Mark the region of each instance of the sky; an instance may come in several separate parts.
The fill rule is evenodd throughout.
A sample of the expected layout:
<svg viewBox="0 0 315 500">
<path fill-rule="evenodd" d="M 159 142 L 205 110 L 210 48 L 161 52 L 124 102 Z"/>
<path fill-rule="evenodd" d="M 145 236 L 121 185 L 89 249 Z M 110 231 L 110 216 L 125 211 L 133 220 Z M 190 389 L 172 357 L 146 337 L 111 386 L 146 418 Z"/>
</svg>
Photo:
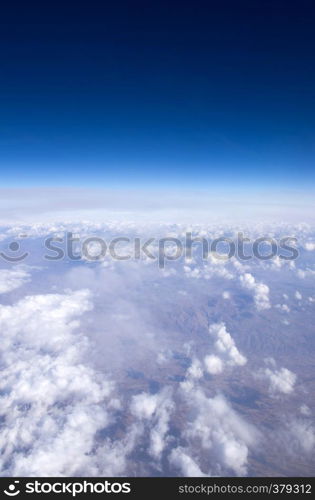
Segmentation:
<svg viewBox="0 0 315 500">
<path fill-rule="evenodd" d="M 52 6 L 20 3 L 18 7 L 3 6 L 1 11 L 0 50 L 1 79 L 0 84 L 0 162 L 2 187 L 53 187 L 154 188 L 197 188 L 293 189 L 310 190 L 314 184 L 315 86 L 314 50 L 315 46 L 315 11 L 311 1 L 287 2 L 275 0 L 250 2 L 165 2 L 89 2 L 66 6 L 56 3 Z"/>
</svg>

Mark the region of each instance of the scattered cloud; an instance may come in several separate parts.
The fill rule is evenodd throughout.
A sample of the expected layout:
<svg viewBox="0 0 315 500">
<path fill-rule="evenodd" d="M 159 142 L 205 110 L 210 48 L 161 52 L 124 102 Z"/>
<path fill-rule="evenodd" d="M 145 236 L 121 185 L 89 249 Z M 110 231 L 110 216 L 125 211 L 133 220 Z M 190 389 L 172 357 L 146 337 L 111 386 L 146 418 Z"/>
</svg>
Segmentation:
<svg viewBox="0 0 315 500">
<path fill-rule="evenodd" d="M 214 355 L 207 355 L 204 359 L 205 368 L 208 373 L 214 375 L 222 373 L 224 369 L 224 364 L 222 360 L 218 356 Z"/>
<path fill-rule="evenodd" d="M 261 374 L 269 383 L 269 391 L 272 393 L 279 393 L 288 394 L 292 393 L 297 379 L 297 376 L 291 371 L 286 368 L 277 369 L 276 364 L 273 358 L 266 359 L 266 361 L 269 366 L 262 371 Z"/>
<path fill-rule="evenodd" d="M 106 427 L 111 420 L 107 409 L 113 389 L 112 383 L 86 363 L 82 362 L 88 348 L 87 339 L 78 331 L 80 324 L 79 317 L 92 308 L 91 296 L 87 289 L 71 293 L 29 296 L 10 306 L 0 306 L 0 327 L 4 334 L 4 340 L 2 344 L 3 356 L 3 367 L 1 381 L 1 416 L 5 424 L 5 429 L 1 436 L 0 445 L 3 465 L 2 474 L 25 476 L 33 475 L 50 476 L 86 474 L 93 462 L 93 451 L 96 445 L 95 439 L 97 432 Z"/>
<path fill-rule="evenodd" d="M 0 269 L 0 326 L 2 334 L 1 411 L 2 427 L 0 437 L 2 475 L 81 475 L 102 476 L 162 474 L 167 467 L 167 473 L 192 476 L 253 474 L 252 465 L 264 450 L 259 437 L 262 432 L 268 435 L 264 422 L 266 415 L 263 410 L 258 416 L 251 409 L 251 391 L 256 391 L 270 409 L 268 424 L 276 429 L 278 416 L 282 411 L 274 396 L 294 394 L 293 398 L 285 398 L 286 408 L 285 434 L 282 449 L 285 458 L 293 447 L 303 460 L 310 457 L 314 446 L 314 432 L 310 408 L 299 399 L 296 374 L 272 360 L 263 365 L 263 357 L 281 352 L 281 363 L 296 332 L 295 324 L 304 324 L 305 340 L 311 327 L 310 315 L 314 298 L 309 296 L 314 272 L 311 253 L 296 262 L 296 268 L 280 263 L 250 261 L 245 264 L 235 258 L 224 262 L 211 254 L 203 263 L 195 252 L 187 262 L 168 261 L 166 269 L 160 270 L 148 259 L 138 262 L 119 262 L 108 259 L 99 263 L 90 262 L 49 264 L 32 276 L 32 266 Z M 188 225 L 172 225 L 132 222 L 123 218 L 106 224 L 70 223 L 60 222 L 33 225 L 27 231 L 34 246 L 47 234 L 62 234 L 71 227 L 77 235 L 147 235 L 148 231 L 180 237 L 189 229 Z M 213 227 L 209 224 L 197 228 L 194 234 L 211 238 L 235 232 L 234 226 Z M 24 232 L 24 227 L 17 225 L 3 229 L 2 241 Z M 229 398 L 231 382 L 245 393 L 246 400 Z M 296 228 L 304 242 L 315 236 L 311 229 Z M 280 303 L 271 309 L 270 292 L 266 282 Z M 297 288 L 296 275 L 306 278 Z M 251 228 L 251 235 L 262 234 L 259 228 Z M 262 383 L 251 387 L 257 381 L 256 370 Z M 274 444 L 268 436 L 266 449 Z M 256 312 L 270 309 L 267 316 Z M 244 330 L 253 334 L 243 337 Z M 282 231 L 289 235 L 288 225 Z M 239 369 L 239 377 L 232 372 Z"/>
<path fill-rule="evenodd" d="M 214 323 L 209 326 L 209 332 L 212 338 L 214 338 L 214 347 L 217 352 L 222 357 L 223 363 L 225 363 L 232 366 L 236 365 L 241 366 L 245 365 L 247 361 L 245 356 L 243 356 L 237 348 L 235 344 L 234 340 L 230 334 L 226 329 L 225 323 Z M 216 360 L 212 358 L 212 362 L 216 363 Z M 209 358 L 208 361 L 209 364 Z"/>
<path fill-rule="evenodd" d="M 254 299 L 257 310 L 261 311 L 262 310 L 268 309 L 271 307 L 269 297 L 269 287 L 263 283 L 257 283 L 254 277 L 251 273 L 246 273 L 240 276 L 240 280 L 243 287 L 249 290 L 252 290 L 254 295 Z"/>
<path fill-rule="evenodd" d="M 212 463 L 213 468 L 220 467 L 212 473 L 217 474 L 222 467 L 234 474 L 239 475 L 245 475 L 247 472 L 247 468 L 250 449 L 257 443 L 258 435 L 254 427 L 240 417 L 232 408 L 226 399 L 221 394 L 208 398 L 200 387 L 194 387 L 182 386 L 182 387 L 190 406 L 195 409 L 196 417 L 189 421 L 184 435 L 190 444 L 191 450 L 197 452 L 199 445 L 208 455 L 208 461 Z"/>
<path fill-rule="evenodd" d="M 0 294 L 8 293 L 18 288 L 31 280 L 31 275 L 28 271 L 21 269 L 0 269 Z"/>
<path fill-rule="evenodd" d="M 185 449 L 179 447 L 174 449 L 173 449 L 169 457 L 169 461 L 175 468 L 179 470 L 181 476 L 192 477 L 203 477 L 208 475 L 204 474 L 196 462 L 193 458 L 189 456 Z"/>
</svg>

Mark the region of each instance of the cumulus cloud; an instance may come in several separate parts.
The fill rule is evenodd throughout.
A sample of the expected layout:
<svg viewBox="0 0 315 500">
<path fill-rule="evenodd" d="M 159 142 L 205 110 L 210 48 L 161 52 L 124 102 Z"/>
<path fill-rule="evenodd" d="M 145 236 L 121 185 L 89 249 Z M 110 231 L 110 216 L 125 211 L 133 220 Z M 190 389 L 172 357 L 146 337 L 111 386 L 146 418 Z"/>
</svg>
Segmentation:
<svg viewBox="0 0 315 500">
<path fill-rule="evenodd" d="M 204 368 L 206 372 L 212 375 L 222 374 L 226 366 L 241 366 L 245 365 L 247 361 L 246 357 L 242 355 L 236 346 L 234 340 L 227 330 L 224 323 L 214 323 L 209 326 L 209 333 L 214 343 L 208 347 L 214 351 L 206 355 L 203 359 L 203 367 L 199 359 L 194 357 L 191 364 L 186 373 L 186 379 L 183 384 L 191 387 L 196 379 L 197 380 L 203 377 L 203 368 Z"/>
<path fill-rule="evenodd" d="M 264 369 L 261 375 L 268 380 L 269 384 L 269 389 L 271 393 L 278 393 L 289 394 L 293 391 L 297 378 L 295 374 L 291 371 L 286 368 L 277 369 L 274 359 L 266 360 L 270 366 Z"/>
<path fill-rule="evenodd" d="M 300 270 L 274 262 L 240 262 L 235 258 L 224 262 L 210 254 L 209 259 L 203 263 L 195 252 L 189 261 L 168 261 L 166 270 L 160 270 L 148 259 L 138 262 L 119 262 L 106 258 L 104 262 L 52 263 L 32 276 L 32 285 L 25 296 L 31 268 L 23 267 L 0 271 L 2 351 L 1 409 L 2 424 L 0 439 L 2 458 L 2 475 L 160 475 L 166 473 L 192 476 L 213 475 L 245 475 L 259 471 L 259 463 L 265 463 L 274 444 L 268 433 L 283 411 L 273 394 L 290 394 L 295 390 L 296 374 L 271 362 L 260 369 L 259 359 L 283 348 L 283 356 L 294 344 L 301 307 L 292 306 L 291 328 L 284 327 L 290 322 L 274 308 L 265 316 L 255 312 L 270 308 L 269 289 L 263 282 L 272 283 L 274 297 L 283 297 L 279 309 L 286 313 L 293 302 L 304 297 L 305 340 L 311 327 L 311 308 L 315 299 L 311 297 L 312 255 L 308 254 Z M 67 230 L 84 237 L 94 234 L 111 238 L 118 235 L 147 236 L 152 224 L 129 221 L 122 219 L 118 221 L 93 223 L 59 223 L 33 225 L 30 229 L 33 244 L 38 243 L 38 235 L 63 234 Z M 314 433 L 308 407 L 295 406 L 296 398 L 285 398 L 287 421 L 282 453 L 287 458 L 292 441 L 299 452 L 301 464 L 310 459 Z M 152 228 L 155 236 L 183 236 L 188 225 L 167 225 L 159 223 Z M 233 226 L 212 227 L 207 224 L 196 229 L 194 234 L 211 238 L 235 232 Z M 268 426 L 265 451 L 259 439 L 267 416 Z M 258 419 L 251 406 L 255 397 L 263 399 Z M 25 231 L 22 227 L 6 228 L 5 239 Z M 251 292 L 256 308 L 239 290 L 240 286 Z M 254 386 L 253 365 L 264 382 Z M 296 273 L 300 271 L 306 280 L 296 285 Z M 314 238 L 310 230 L 302 228 L 306 238 Z M 251 235 L 261 234 L 259 227 L 251 229 Z M 243 367 L 238 377 L 231 371 Z M 293 351 L 289 366 L 295 366 Z M 252 335 L 242 336 L 250 328 Z M 17 293 L 4 295 L 21 287 Z M 275 265 L 277 270 L 276 280 L 273 275 Z M 289 466 L 281 472 L 290 473 Z M 282 230 L 289 234 L 287 225 Z M 235 397 L 228 399 L 233 390 Z"/>
<path fill-rule="evenodd" d="M 173 449 L 169 457 L 170 463 L 175 466 L 175 468 L 179 469 L 181 475 L 189 477 L 203 477 L 208 475 L 204 474 L 194 459 L 187 454 L 183 448 L 179 447 L 174 449 Z"/>
<path fill-rule="evenodd" d="M 276 308 L 283 312 L 289 313 L 290 311 L 290 309 L 287 304 L 276 304 Z"/>
<path fill-rule="evenodd" d="M 213 470 L 214 474 L 218 473 L 221 466 L 235 475 L 245 475 L 247 471 L 248 460 L 250 448 L 257 442 L 258 435 L 254 427 L 240 417 L 232 408 L 226 399 L 220 394 L 211 398 L 207 397 L 200 387 L 196 387 L 190 388 L 186 386 L 181 386 L 191 407 L 195 409 L 195 417 L 189 422 L 184 434 L 185 438 L 189 441 L 191 450 L 197 450 L 199 445 L 207 452 L 209 458 L 212 458 L 211 463 L 213 468 L 220 466 L 218 470 Z"/>
<path fill-rule="evenodd" d="M 201 364 L 199 360 L 195 358 L 193 360 L 191 365 L 187 371 L 187 374 L 188 378 L 196 379 L 200 379 L 203 375 L 202 365 Z"/>
<path fill-rule="evenodd" d="M 151 395 L 143 392 L 143 393 L 133 396 L 131 404 L 131 413 L 140 419 L 150 419 L 156 411 L 158 403 L 158 395 Z"/>
<path fill-rule="evenodd" d="M 315 270 L 314 270 L 310 268 L 306 268 L 304 269 L 297 269 L 296 273 L 298 277 L 302 279 L 309 278 L 313 278 L 315 274 Z"/>
<path fill-rule="evenodd" d="M 315 249 L 315 242 L 306 242 L 305 245 L 305 249 L 308 251 L 314 251 Z"/>
<path fill-rule="evenodd" d="M 133 396 L 130 409 L 132 414 L 139 419 L 150 421 L 150 439 L 149 452 L 152 457 L 156 459 L 160 459 L 167 442 L 167 434 L 169 426 L 170 415 L 174 407 L 170 390 L 166 387 L 159 393 L 153 395 L 145 392 Z"/>
<path fill-rule="evenodd" d="M 224 363 L 233 366 L 241 366 L 245 365 L 247 361 L 245 356 L 243 356 L 237 348 L 235 344 L 234 340 L 230 334 L 226 329 L 225 323 L 214 323 L 209 326 L 209 332 L 212 338 L 214 338 L 214 347 L 217 352 L 221 357 L 221 366 L 218 360 L 218 356 L 208 356 L 205 360 L 206 365 L 211 368 L 218 369 L 218 372 L 222 371 Z"/>
<path fill-rule="evenodd" d="M 313 425 L 309 419 L 294 419 L 287 424 L 288 435 L 287 438 L 291 440 L 291 447 L 297 451 L 306 453 L 311 454 L 315 447 L 315 431 Z"/>
<path fill-rule="evenodd" d="M 167 396 L 162 399 L 158 409 L 156 417 L 156 421 L 151 430 L 150 435 L 150 443 L 149 452 L 153 458 L 157 459 L 161 459 L 162 453 L 168 441 L 167 436 L 169 429 L 169 424 L 171 413 L 174 407 L 174 405 L 170 397 Z"/>
<path fill-rule="evenodd" d="M 110 420 L 107 409 L 113 388 L 111 382 L 83 361 L 84 353 L 88 347 L 86 338 L 78 332 L 80 316 L 92 308 L 90 293 L 86 290 L 70 293 L 29 296 L 10 306 L 0 306 L 0 327 L 5 339 L 2 344 L 1 415 L 5 425 L 0 442 L 2 461 L 2 474 L 51 476 L 85 474 L 93 465 L 93 453 L 96 433 L 107 426 Z"/>
<path fill-rule="evenodd" d="M 7 293 L 12 291 L 18 288 L 24 284 L 30 281 L 31 277 L 31 273 L 23 269 L 0 269 L 0 294 Z"/>
<path fill-rule="evenodd" d="M 254 299 L 257 310 L 261 311 L 262 310 L 268 309 L 271 307 L 269 299 L 269 287 L 263 283 L 259 283 L 255 280 L 254 276 L 250 273 L 246 273 L 240 276 L 240 281 L 243 287 L 249 290 L 252 290 L 254 295 Z"/>
<path fill-rule="evenodd" d="M 304 404 L 300 406 L 300 410 L 301 414 L 305 415 L 306 416 L 310 416 L 311 414 L 310 408 L 306 405 Z"/>
<path fill-rule="evenodd" d="M 217 375 L 222 373 L 226 366 L 241 366 L 245 365 L 247 361 L 246 357 L 242 355 L 236 346 L 234 340 L 227 330 L 224 323 L 214 323 L 209 326 L 209 333 L 214 343 L 208 347 L 213 351 L 203 358 L 203 366 L 198 358 L 194 357 L 190 366 L 186 372 L 186 379 L 182 384 L 188 387 L 192 387 L 195 381 L 203 377 L 203 368 L 208 373 L 212 375 Z M 191 350 L 191 344 L 190 346 L 189 353 Z"/>
<path fill-rule="evenodd" d="M 213 375 L 217 374 L 222 373 L 222 372 L 224 368 L 224 364 L 222 360 L 218 356 L 214 355 L 207 355 L 204 359 L 205 368 L 208 373 Z"/>
<path fill-rule="evenodd" d="M 95 454 L 90 459 L 89 465 L 84 472 L 84 475 L 99 476 L 117 476 L 126 475 L 126 471 L 132 471 L 133 469 L 131 465 L 129 456 L 135 449 L 142 436 L 143 430 L 142 426 L 138 422 L 128 426 L 128 432 L 116 439 L 108 437 L 96 447 Z"/>
</svg>

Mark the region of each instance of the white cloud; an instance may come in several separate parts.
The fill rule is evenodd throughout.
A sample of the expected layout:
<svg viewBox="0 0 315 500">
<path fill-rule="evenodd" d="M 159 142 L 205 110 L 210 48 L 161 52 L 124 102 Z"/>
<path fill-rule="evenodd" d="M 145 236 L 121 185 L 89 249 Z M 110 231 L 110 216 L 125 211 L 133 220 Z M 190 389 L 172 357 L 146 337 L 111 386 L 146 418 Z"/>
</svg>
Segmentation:
<svg viewBox="0 0 315 500">
<path fill-rule="evenodd" d="M 315 274 L 315 270 L 308 268 L 304 269 L 297 269 L 297 271 L 296 273 L 298 277 L 302 279 L 309 278 L 313 278 L 313 277 Z"/>
<path fill-rule="evenodd" d="M 3 352 L 3 367 L 1 381 L 1 414 L 6 426 L 0 436 L 0 445 L 3 465 L 2 474 L 52 476 L 84 474 L 92 467 L 96 433 L 109 424 L 111 418 L 106 408 L 110 401 L 113 385 L 105 378 L 82 360 L 88 346 L 86 338 L 77 331 L 80 324 L 78 318 L 92 307 L 90 292 L 84 290 L 71 293 L 29 296 L 12 306 L 0 306 L 0 328 L 4 335 L 2 346 Z"/>
<path fill-rule="evenodd" d="M 242 366 L 247 363 L 246 357 L 241 354 L 237 348 L 235 344 L 234 340 L 231 335 L 227 332 L 226 327 L 224 323 L 215 323 L 209 326 L 209 333 L 215 340 L 214 346 L 216 350 L 223 358 L 229 365 L 235 365 Z"/>
<path fill-rule="evenodd" d="M 300 410 L 301 414 L 306 415 L 304 416 L 309 416 L 311 415 L 311 411 L 310 409 L 307 405 L 303 404 L 302 406 L 301 404 Z"/>
<path fill-rule="evenodd" d="M 12 270 L 0 269 L 0 294 L 7 293 L 12 291 L 18 288 L 24 284 L 30 281 L 31 276 L 30 273 L 23 269 L 14 269 Z"/>
<path fill-rule="evenodd" d="M 206 370 L 208 373 L 213 375 L 217 374 L 222 373 L 222 372 L 224 368 L 224 364 L 223 362 L 218 356 L 214 355 L 209 355 L 204 358 L 204 362 Z"/>
<path fill-rule="evenodd" d="M 269 382 L 269 388 L 271 392 L 280 392 L 286 394 L 292 393 L 297 378 L 295 374 L 291 371 L 285 368 L 278 369 L 280 370 L 267 368 L 263 371 L 265 376 Z"/>
<path fill-rule="evenodd" d="M 315 445 L 315 432 L 314 428 L 309 420 L 305 419 L 295 419 L 288 424 L 289 433 L 291 438 L 293 441 L 292 445 L 304 452 L 310 454 L 313 452 Z"/>
<path fill-rule="evenodd" d="M 266 453 L 257 440 L 257 432 L 250 423 L 254 421 L 264 430 L 265 412 L 260 420 L 254 420 L 255 411 L 250 408 L 251 392 L 261 388 L 251 387 L 252 365 L 245 367 L 246 359 L 236 341 L 255 355 L 279 348 L 296 333 L 294 315 L 289 329 L 284 327 L 290 316 L 271 313 L 269 320 L 275 320 L 270 332 L 264 316 L 255 314 L 252 302 L 244 299 L 244 292 L 238 294 L 239 283 L 253 295 L 257 311 L 270 308 L 269 288 L 259 281 L 271 282 L 274 294 L 288 304 L 289 295 L 299 300 L 303 293 L 307 315 L 311 313 L 311 300 L 308 283 L 296 285 L 296 274 L 287 266 L 280 266 L 275 278 L 270 263 L 250 262 L 244 265 L 234 259 L 222 262 L 212 257 L 204 264 L 194 255 L 183 274 L 182 262 L 171 264 L 167 271 L 160 271 L 149 261 L 144 264 L 107 261 L 99 265 L 61 263 L 33 276 L 32 290 L 53 290 L 57 293 L 27 296 L 14 304 L 0 306 L 0 326 L 2 334 L 3 364 L 1 402 L 4 424 L 1 430 L 2 474 L 90 475 L 94 476 L 163 474 L 167 457 L 173 474 L 197 476 L 208 474 L 224 475 L 252 473 L 250 457 L 266 460 L 273 438 L 266 439 Z M 257 370 L 264 379 L 271 394 L 290 394 L 295 390 L 296 374 L 271 363 L 260 371 L 258 362 Z M 77 224 L 74 232 L 113 235 L 147 234 L 152 225 L 122 221 L 96 225 Z M 294 441 L 302 454 L 311 449 L 314 432 L 309 422 L 302 420 L 310 414 L 299 406 L 287 407 L 286 413 L 297 411 L 301 420 L 290 420 Z M 242 408 L 243 419 L 224 396 L 215 394 L 220 388 L 236 389 L 241 380 L 249 380 L 249 392 L 242 383 L 242 390 L 249 401 Z M 11 291 L 27 282 L 28 268 L 15 268 L 13 274 L 0 273 L 0 290 Z M 70 227 L 63 223 L 33 227 L 34 234 L 65 230 Z M 269 398 L 270 415 L 278 418 L 282 410 L 274 398 Z M 311 262 L 303 262 L 305 278 L 312 277 Z M 173 236 L 184 235 L 186 227 L 173 225 Z M 241 378 L 233 376 L 231 368 L 243 366 Z M 282 448 L 285 459 L 290 451 L 289 437 Z M 217 382 L 213 377 L 203 378 L 204 373 L 223 374 Z M 250 339 L 243 336 L 244 328 L 255 332 Z M 208 338 L 206 334 L 207 317 L 216 322 L 210 325 Z M 13 295 L 1 298 L 6 305 L 13 299 Z M 229 279 L 229 292 L 224 291 L 227 284 L 219 278 Z M 210 237 L 214 235 L 209 227 L 203 232 Z M 165 236 L 165 224 L 157 229 Z M 237 330 L 226 331 L 231 323 Z M 277 337 L 271 330 L 286 334 Z M 25 287 L 18 292 L 18 298 L 25 292 Z M 109 382 L 116 375 L 117 384 Z M 113 371 L 109 381 L 107 369 Z M 235 408 L 243 404 L 240 397 Z M 289 312 L 284 303 L 280 309 Z"/>
<path fill-rule="evenodd" d="M 223 396 L 219 395 L 209 398 L 205 395 L 201 388 L 196 387 L 190 388 L 182 386 L 183 391 L 186 395 L 187 401 L 195 411 L 196 417 L 189 422 L 187 428 L 184 433 L 184 437 L 188 440 L 191 451 L 190 455 L 198 450 L 200 445 L 207 453 L 210 459 L 212 466 L 220 464 L 219 468 L 214 474 L 218 473 L 222 467 L 226 470 L 232 472 L 237 475 L 245 475 L 247 471 L 248 457 L 250 448 L 256 443 L 258 436 L 253 426 L 237 415 Z"/>
<path fill-rule="evenodd" d="M 180 447 L 173 449 L 169 457 L 170 463 L 180 470 L 182 476 L 193 477 L 203 477 L 208 475 L 204 474 L 194 459 L 190 457 L 184 449 Z"/>
<path fill-rule="evenodd" d="M 131 404 L 131 413 L 140 419 L 150 419 L 156 411 L 158 403 L 158 395 L 152 395 L 143 392 L 143 393 L 133 396 Z"/>
<path fill-rule="evenodd" d="M 315 242 L 306 242 L 305 245 L 305 249 L 308 251 L 314 251 L 315 249 Z"/>
<path fill-rule="evenodd" d="M 144 392 L 140 394 L 133 396 L 130 407 L 132 413 L 137 419 L 150 421 L 150 437 L 149 452 L 153 458 L 160 459 L 167 442 L 167 434 L 169 426 L 170 415 L 174 407 L 170 391 L 166 386 L 160 393 L 152 395 Z"/>
<path fill-rule="evenodd" d="M 196 379 L 200 379 L 203 375 L 203 372 L 201 364 L 199 360 L 195 358 L 193 360 L 191 365 L 187 371 L 187 374 L 186 374 L 188 378 Z"/>
<path fill-rule="evenodd" d="M 257 310 L 263 310 L 268 309 L 271 307 L 269 299 L 269 287 L 263 283 L 257 283 L 253 275 L 249 273 L 246 273 L 240 276 L 240 280 L 243 287 L 247 289 L 252 290 L 254 294 L 254 299 Z"/>
<path fill-rule="evenodd" d="M 210 353 L 204 357 L 203 362 L 206 372 L 212 375 L 216 375 L 222 373 L 226 366 L 241 366 L 245 365 L 247 361 L 246 357 L 241 354 L 237 348 L 233 339 L 227 331 L 224 323 L 215 323 L 209 326 L 209 332 L 212 339 L 214 340 L 212 348 L 214 349 L 215 353 Z M 203 375 L 202 365 L 198 359 L 194 358 L 191 365 L 186 372 L 186 380 L 182 383 L 188 387 L 193 385 L 194 379 L 200 379 Z"/>
<path fill-rule="evenodd" d="M 160 400 L 158 410 L 157 409 L 156 421 L 153 427 L 150 432 L 150 441 L 149 452 L 153 458 L 157 459 L 161 459 L 162 453 L 168 441 L 167 434 L 169 430 L 169 423 L 172 410 L 173 412 L 174 405 L 169 395 L 168 391 L 164 391 L 163 395 L 160 395 Z"/>
<path fill-rule="evenodd" d="M 276 308 L 283 312 L 289 313 L 290 311 L 290 309 L 287 304 L 276 304 Z"/>
<path fill-rule="evenodd" d="M 96 452 L 89 462 L 87 468 L 83 471 L 83 475 L 98 476 L 109 476 L 107 477 L 126 475 L 126 471 L 130 470 L 129 455 L 135 448 L 143 432 L 142 426 L 138 423 L 128 426 L 128 432 L 118 439 L 114 440 L 107 438 L 104 443 L 100 445 L 96 448 Z"/>
</svg>

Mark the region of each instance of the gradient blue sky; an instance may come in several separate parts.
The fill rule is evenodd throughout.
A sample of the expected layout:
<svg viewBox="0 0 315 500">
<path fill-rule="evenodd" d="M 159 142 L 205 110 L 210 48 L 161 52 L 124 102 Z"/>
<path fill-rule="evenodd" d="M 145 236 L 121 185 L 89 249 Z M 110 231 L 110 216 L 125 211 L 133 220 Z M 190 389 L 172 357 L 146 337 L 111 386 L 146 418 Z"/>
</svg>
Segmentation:
<svg viewBox="0 0 315 500">
<path fill-rule="evenodd" d="M 306 188 L 314 185 L 315 122 L 315 71 L 314 62 L 315 40 L 315 11 L 311 1 L 198 2 L 172 2 L 171 6 L 163 2 L 118 2 L 115 7 L 108 2 L 79 2 L 67 7 L 54 2 L 51 6 L 21 2 L 19 6 L 1 8 L 0 154 L 2 186 L 86 186 L 93 187 L 192 186 L 205 188 L 219 185 L 227 187 Z"/>
</svg>

